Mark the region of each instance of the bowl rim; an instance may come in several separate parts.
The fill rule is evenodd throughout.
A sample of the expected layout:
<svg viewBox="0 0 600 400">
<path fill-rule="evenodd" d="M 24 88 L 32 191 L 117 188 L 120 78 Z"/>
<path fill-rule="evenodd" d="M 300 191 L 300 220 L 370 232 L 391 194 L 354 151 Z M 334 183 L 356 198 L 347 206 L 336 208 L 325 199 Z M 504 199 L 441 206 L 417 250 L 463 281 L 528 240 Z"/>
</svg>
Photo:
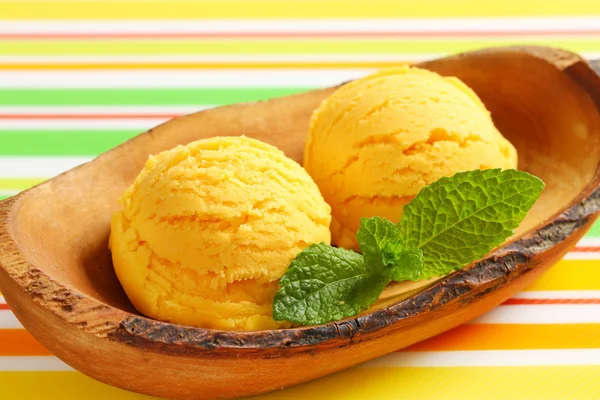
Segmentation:
<svg viewBox="0 0 600 400">
<path fill-rule="evenodd" d="M 384 334 L 382 330 L 398 322 L 425 312 L 432 312 L 447 303 L 461 300 L 460 296 L 469 294 L 471 300 L 488 294 L 534 269 L 530 262 L 587 227 L 600 211 L 600 163 L 592 179 L 566 207 L 519 237 L 494 250 L 484 258 L 446 276 L 421 289 L 410 297 L 372 311 L 354 317 L 319 325 L 272 330 L 246 331 L 224 331 L 180 325 L 156 320 L 113 307 L 97 299 L 79 292 L 59 282 L 29 262 L 13 239 L 9 227 L 9 221 L 15 209 L 30 192 L 80 168 L 75 168 L 23 192 L 0 202 L 0 272 L 4 271 L 19 290 L 25 292 L 40 306 L 74 326 L 68 314 L 72 311 L 48 303 L 47 299 L 26 287 L 24 278 L 26 274 L 29 284 L 36 282 L 55 293 L 61 293 L 62 300 L 74 304 L 82 300 L 98 309 L 109 311 L 118 322 L 108 324 L 104 330 L 86 332 L 129 343 L 155 351 L 188 354 L 199 351 L 230 350 L 248 351 L 255 350 L 299 348 L 328 344 L 334 346 L 372 339 Z M 595 92 L 591 94 L 600 112 L 600 79 L 586 62 L 576 54 L 554 48 L 534 46 L 519 47 L 500 47 L 473 51 L 442 58 L 450 59 L 490 52 L 525 52 L 554 65 L 580 84 L 586 75 L 593 74 L 598 83 Z M 9 267 L 18 263 L 26 267 L 19 274 Z M 75 324 L 74 328 L 86 331 L 86 327 Z"/>
</svg>

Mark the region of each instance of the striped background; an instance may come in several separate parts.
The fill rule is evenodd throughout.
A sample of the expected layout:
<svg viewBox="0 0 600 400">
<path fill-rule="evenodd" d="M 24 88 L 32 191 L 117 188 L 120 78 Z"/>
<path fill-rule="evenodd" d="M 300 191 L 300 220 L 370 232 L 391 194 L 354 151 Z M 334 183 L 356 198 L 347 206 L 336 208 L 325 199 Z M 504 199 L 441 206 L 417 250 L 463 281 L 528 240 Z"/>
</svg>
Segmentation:
<svg viewBox="0 0 600 400">
<path fill-rule="evenodd" d="M 142 131 L 175 116 L 208 107 L 242 101 L 254 101 L 334 84 L 365 74 L 378 67 L 422 60 L 454 52 L 501 44 L 529 43 L 556 45 L 582 53 L 588 57 L 600 57 L 600 3 L 596 0 L 505 0 L 497 2 L 476 0 L 346 1 L 52 1 L 0 1 L 0 200 L 87 160 Z M 573 251 L 532 286 L 481 318 L 440 336 L 378 360 L 323 379 L 262 398 L 267 399 L 329 398 L 334 399 L 600 399 L 600 224 Z M 57 360 L 23 329 L 0 297 L 0 399 L 145 399 L 90 380 Z"/>
</svg>

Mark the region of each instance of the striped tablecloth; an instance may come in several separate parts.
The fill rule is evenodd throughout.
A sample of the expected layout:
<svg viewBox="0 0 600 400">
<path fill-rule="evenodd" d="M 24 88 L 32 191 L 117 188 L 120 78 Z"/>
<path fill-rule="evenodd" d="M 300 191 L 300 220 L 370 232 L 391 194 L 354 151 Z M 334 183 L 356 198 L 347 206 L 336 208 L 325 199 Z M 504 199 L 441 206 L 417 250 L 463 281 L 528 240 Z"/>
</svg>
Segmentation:
<svg viewBox="0 0 600 400">
<path fill-rule="evenodd" d="M 525 43 L 556 45 L 593 57 L 600 57 L 600 0 L 502 0 L 327 1 L 34 1 L 0 1 L 0 198 L 7 197 L 83 162 L 133 136 L 176 115 L 218 105 L 274 97 L 338 83 L 365 74 L 378 67 L 419 60 L 490 45 Z M 410 348 L 341 373 L 262 398 L 399 399 L 600 399 L 600 224 L 596 226 L 577 248 L 525 291 L 477 320 Z M 113 399 L 118 400 L 146 398 L 101 384 L 74 371 L 51 355 L 23 329 L 0 296 L 0 399 Z"/>
</svg>

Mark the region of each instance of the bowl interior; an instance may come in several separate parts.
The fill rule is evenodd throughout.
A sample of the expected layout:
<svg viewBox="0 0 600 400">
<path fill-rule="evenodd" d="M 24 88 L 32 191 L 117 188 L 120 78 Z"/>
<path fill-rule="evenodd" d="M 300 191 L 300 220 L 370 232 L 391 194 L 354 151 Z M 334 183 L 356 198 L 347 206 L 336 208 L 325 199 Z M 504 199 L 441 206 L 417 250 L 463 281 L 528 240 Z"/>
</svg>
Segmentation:
<svg viewBox="0 0 600 400">
<path fill-rule="evenodd" d="M 176 119 L 135 138 L 89 163 L 22 194 L 13 210 L 9 224 L 9 228 L 19 249 L 31 263 L 65 286 L 122 310 L 135 312 L 116 279 L 107 245 L 111 213 L 118 208 L 117 199 L 141 169 L 148 155 L 198 139 L 220 135 L 247 135 L 273 144 L 297 161 L 301 160 L 308 123 L 312 110 L 335 89 L 330 88 L 261 103 L 229 106 Z M 519 153 L 519 168 L 537 175 L 546 182 L 547 188 L 517 233 L 522 233 L 543 222 L 569 204 L 591 179 L 599 162 L 600 114 L 590 95 L 566 74 L 547 62 L 526 53 L 512 51 L 500 51 L 439 60 L 422 65 L 443 75 L 457 76 L 476 91 L 490 111 L 500 131 L 516 146 Z"/>
</svg>

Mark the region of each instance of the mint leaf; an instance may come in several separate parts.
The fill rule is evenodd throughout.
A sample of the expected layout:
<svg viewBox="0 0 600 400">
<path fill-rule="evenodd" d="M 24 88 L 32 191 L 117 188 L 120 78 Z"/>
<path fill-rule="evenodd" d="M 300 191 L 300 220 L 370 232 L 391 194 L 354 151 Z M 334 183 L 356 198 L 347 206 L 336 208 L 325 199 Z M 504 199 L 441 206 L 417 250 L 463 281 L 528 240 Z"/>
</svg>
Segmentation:
<svg viewBox="0 0 600 400">
<path fill-rule="evenodd" d="M 536 177 L 522 171 L 493 169 L 458 173 L 449 178 L 443 178 L 425 188 L 405 207 L 399 226 L 405 249 L 419 249 L 423 252 L 425 267 L 420 277 L 422 279 L 445 275 L 454 269 L 458 269 L 482 257 L 512 234 L 539 196 L 544 187 L 544 183 Z"/>
<path fill-rule="evenodd" d="M 371 306 L 378 298 L 382 291 L 389 282 L 389 278 L 376 273 L 366 266 L 362 255 L 348 250 L 332 247 L 323 243 L 311 245 L 297 255 L 280 281 L 280 290 L 276 293 L 273 305 L 273 316 L 275 320 L 286 320 L 305 325 L 320 324 L 353 316 Z"/>
<path fill-rule="evenodd" d="M 402 250 L 402 245 L 400 232 L 397 226 L 389 220 L 378 217 L 362 218 L 360 222 L 360 227 L 356 236 L 367 267 L 372 270 L 381 272 L 385 267 L 394 263 L 398 255 Z"/>
<path fill-rule="evenodd" d="M 397 281 L 399 282 L 409 280 L 415 281 L 419 280 L 424 268 L 424 259 L 422 251 L 419 249 L 411 249 L 403 251 L 396 255 L 395 262 L 390 268 L 384 271 L 384 275 L 390 277 L 393 281 Z"/>
</svg>

